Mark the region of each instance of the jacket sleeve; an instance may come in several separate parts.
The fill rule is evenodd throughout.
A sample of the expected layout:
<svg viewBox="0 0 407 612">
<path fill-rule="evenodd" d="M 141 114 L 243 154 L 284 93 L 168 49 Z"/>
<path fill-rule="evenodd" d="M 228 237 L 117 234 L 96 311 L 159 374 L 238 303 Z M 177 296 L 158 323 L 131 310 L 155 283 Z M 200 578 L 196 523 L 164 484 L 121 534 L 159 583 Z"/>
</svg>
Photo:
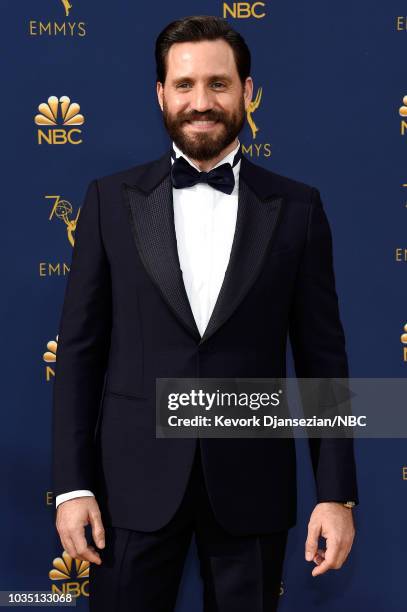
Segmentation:
<svg viewBox="0 0 407 612">
<path fill-rule="evenodd" d="M 290 315 L 290 338 L 297 378 L 348 378 L 348 363 L 346 354 L 344 333 L 340 318 L 334 275 L 331 232 L 318 189 L 312 188 L 306 239 L 298 276 L 293 305 Z M 351 501 L 358 502 L 356 471 L 353 438 L 309 438 L 311 457 L 316 484 L 318 502 L 329 501 Z"/>
<path fill-rule="evenodd" d="M 70 271 L 67 281 L 59 329 L 57 355 L 53 394 L 52 452 L 53 486 L 55 496 L 73 490 L 95 490 L 95 457 L 94 438 L 109 352 L 111 331 L 111 284 L 109 264 L 101 236 L 98 182 L 94 179 L 88 186 L 77 224 Z"/>
</svg>

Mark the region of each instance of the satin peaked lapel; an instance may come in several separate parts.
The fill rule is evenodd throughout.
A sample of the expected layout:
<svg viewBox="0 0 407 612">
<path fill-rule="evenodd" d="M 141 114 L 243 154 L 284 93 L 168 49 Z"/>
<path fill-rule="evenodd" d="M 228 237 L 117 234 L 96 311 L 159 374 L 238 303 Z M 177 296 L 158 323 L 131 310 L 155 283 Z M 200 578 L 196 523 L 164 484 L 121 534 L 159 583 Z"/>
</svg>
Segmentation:
<svg viewBox="0 0 407 612">
<path fill-rule="evenodd" d="M 174 219 L 172 189 L 170 174 L 171 160 L 169 151 L 163 157 L 148 166 L 141 175 L 135 175 L 134 181 L 122 185 L 124 199 L 127 208 L 132 232 L 140 258 L 149 276 L 173 313 L 184 327 L 190 332 L 200 345 L 209 339 L 232 315 L 255 282 L 261 270 L 267 252 L 272 242 L 283 200 L 278 194 L 274 193 L 269 174 L 243 157 L 241 162 L 237 219 L 230 258 L 216 303 L 202 338 L 197 327 L 186 292 L 178 255 Z"/>
<path fill-rule="evenodd" d="M 210 338 L 226 321 L 231 316 L 253 285 L 262 267 L 267 251 L 271 244 L 282 204 L 283 198 L 275 195 L 265 198 L 261 198 L 250 188 L 242 173 L 243 166 L 246 162 L 242 160 L 242 168 L 240 173 L 238 209 L 235 232 L 229 261 L 221 288 L 210 319 L 199 344 L 201 344 Z"/>
<path fill-rule="evenodd" d="M 173 211 L 172 184 L 168 172 L 164 179 L 150 191 L 146 193 L 135 187 L 124 183 L 122 187 L 125 200 L 128 207 L 133 236 L 142 262 L 148 274 L 160 292 L 163 298 L 173 313 L 183 325 L 198 341 L 201 337 L 195 322 L 186 292 L 180 267 L 177 248 Z"/>
</svg>

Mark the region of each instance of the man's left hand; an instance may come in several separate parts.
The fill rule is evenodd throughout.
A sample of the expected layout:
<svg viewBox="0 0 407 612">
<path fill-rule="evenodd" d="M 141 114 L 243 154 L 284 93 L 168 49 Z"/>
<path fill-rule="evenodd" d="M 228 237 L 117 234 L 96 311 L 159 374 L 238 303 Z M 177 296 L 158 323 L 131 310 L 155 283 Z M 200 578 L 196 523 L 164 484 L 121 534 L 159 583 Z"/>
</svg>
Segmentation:
<svg viewBox="0 0 407 612">
<path fill-rule="evenodd" d="M 331 569 L 337 569 L 341 568 L 350 552 L 355 534 L 354 522 L 351 508 L 347 508 L 338 502 L 324 502 L 316 505 L 311 515 L 308 526 L 308 536 L 305 545 L 305 557 L 307 561 L 314 561 L 317 565 L 312 571 L 312 575 L 315 576 L 322 574 Z M 326 550 L 318 549 L 318 541 L 320 536 L 326 539 Z"/>
</svg>

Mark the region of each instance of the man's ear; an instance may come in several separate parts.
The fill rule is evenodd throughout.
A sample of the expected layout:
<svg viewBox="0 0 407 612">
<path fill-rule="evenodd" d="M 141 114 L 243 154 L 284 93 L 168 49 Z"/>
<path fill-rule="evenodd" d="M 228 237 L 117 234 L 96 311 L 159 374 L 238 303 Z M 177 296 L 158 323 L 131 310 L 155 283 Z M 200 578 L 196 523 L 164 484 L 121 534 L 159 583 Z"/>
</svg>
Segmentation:
<svg viewBox="0 0 407 612">
<path fill-rule="evenodd" d="M 244 96 L 245 110 L 247 110 L 253 96 L 253 89 L 254 87 L 252 78 L 250 76 L 246 78 L 244 85 Z"/>
<path fill-rule="evenodd" d="M 157 97 L 162 112 L 163 110 L 163 85 L 161 82 L 157 81 L 156 87 Z"/>
</svg>

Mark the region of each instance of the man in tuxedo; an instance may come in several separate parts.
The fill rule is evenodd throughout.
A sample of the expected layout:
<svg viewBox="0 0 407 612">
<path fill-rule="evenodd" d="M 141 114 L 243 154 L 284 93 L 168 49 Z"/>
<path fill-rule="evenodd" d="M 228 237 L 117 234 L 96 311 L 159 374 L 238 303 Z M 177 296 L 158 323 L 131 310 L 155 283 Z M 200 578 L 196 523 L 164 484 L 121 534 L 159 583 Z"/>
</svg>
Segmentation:
<svg viewBox="0 0 407 612">
<path fill-rule="evenodd" d="M 157 160 L 91 181 L 82 207 L 62 312 L 54 389 L 53 464 L 57 510 L 56 525 L 64 549 L 73 557 L 90 561 L 90 610 L 98 611 L 171 612 L 174 608 L 185 556 L 194 533 L 204 586 L 204 612 L 272 612 L 277 604 L 288 530 L 296 523 L 296 472 L 295 445 L 293 439 L 164 439 L 155 437 L 155 378 L 267 378 L 286 376 L 286 339 L 291 341 L 297 377 L 348 377 L 348 366 L 335 286 L 330 230 L 318 189 L 262 168 L 241 155 L 238 137 L 254 90 L 250 72 L 250 52 L 243 38 L 220 18 L 195 15 L 170 23 L 156 41 L 157 95 L 172 147 Z M 314 563 L 313 576 L 342 567 L 355 537 L 351 506 L 358 502 L 352 440 L 346 439 L 309 439 L 316 484 L 316 504 L 309 521 L 304 556 Z M 90 523 L 95 547 L 86 540 L 84 527 Z M 327 539 L 326 550 L 318 548 L 319 535 Z"/>
</svg>

